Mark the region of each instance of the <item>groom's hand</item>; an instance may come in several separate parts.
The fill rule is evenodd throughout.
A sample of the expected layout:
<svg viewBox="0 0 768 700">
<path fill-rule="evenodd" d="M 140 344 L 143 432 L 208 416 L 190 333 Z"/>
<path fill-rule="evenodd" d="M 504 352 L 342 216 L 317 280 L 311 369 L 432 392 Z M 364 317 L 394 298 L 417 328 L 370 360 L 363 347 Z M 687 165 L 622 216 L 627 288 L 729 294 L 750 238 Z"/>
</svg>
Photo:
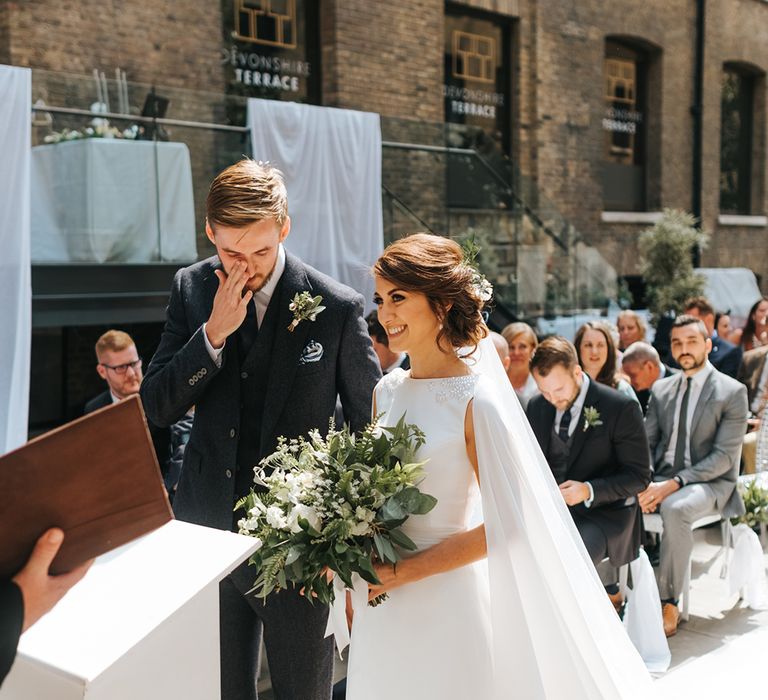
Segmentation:
<svg viewBox="0 0 768 700">
<path fill-rule="evenodd" d="M 214 299 L 212 311 L 205 328 L 206 334 L 211 345 L 215 349 L 221 348 L 227 338 L 239 328 L 245 318 L 248 304 L 254 295 L 251 291 L 243 292 L 247 279 L 247 265 L 243 262 L 238 262 L 232 268 L 228 276 L 223 270 L 216 270 L 215 273 L 219 281 L 219 286 Z"/>
<path fill-rule="evenodd" d="M 573 506 L 581 503 L 587 500 L 590 496 L 589 488 L 585 483 L 569 480 L 560 484 L 560 492 L 568 506 Z"/>
</svg>

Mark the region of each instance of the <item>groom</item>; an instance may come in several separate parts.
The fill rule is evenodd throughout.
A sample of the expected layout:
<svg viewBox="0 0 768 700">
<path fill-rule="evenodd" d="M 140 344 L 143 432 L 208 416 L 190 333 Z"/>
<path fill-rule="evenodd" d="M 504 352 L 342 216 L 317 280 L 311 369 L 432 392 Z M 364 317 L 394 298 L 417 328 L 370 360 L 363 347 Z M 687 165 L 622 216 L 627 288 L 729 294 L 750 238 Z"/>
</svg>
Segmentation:
<svg viewBox="0 0 768 700">
<path fill-rule="evenodd" d="M 252 487 L 254 465 L 275 449 L 278 436 L 297 437 L 314 428 L 326 430 L 339 396 L 350 428 L 360 431 L 370 418 L 373 387 L 381 376 L 363 317 L 363 299 L 359 294 L 311 268 L 284 250 L 282 243 L 290 232 L 286 190 L 280 172 L 269 165 L 244 159 L 220 173 L 211 185 L 206 204 L 206 232 L 218 255 L 178 271 L 173 282 L 164 332 L 140 390 L 147 416 L 158 425 L 169 425 L 180 419 L 193 404 L 197 408 L 173 508 L 178 519 L 230 531 L 243 513 L 233 513 L 234 503 Z M 332 640 L 324 638 L 328 608 L 311 604 L 292 588 L 270 595 L 266 602 L 247 594 L 258 573 L 245 563 L 224 580 L 220 587 L 221 684 L 223 700 L 255 700 L 262 633 L 266 644 L 274 692 L 282 700 L 329 700 L 332 676 Z M 288 308 L 295 295 L 304 291 L 321 296 L 324 309 L 313 322 Z M 298 319 L 294 332 L 287 330 Z"/>
<path fill-rule="evenodd" d="M 648 486 L 651 477 L 649 448 L 640 407 L 636 401 L 589 378 L 579 365 L 575 348 L 563 337 L 549 337 L 538 346 L 530 362 L 530 368 L 541 394 L 530 401 L 527 410 L 528 418 L 588 552 L 595 566 L 607 557 L 614 568 L 637 559 L 642 531 L 642 518 L 636 496 Z M 617 587 L 612 583 L 606 588 L 615 607 L 619 610 L 623 602 Z"/>
</svg>

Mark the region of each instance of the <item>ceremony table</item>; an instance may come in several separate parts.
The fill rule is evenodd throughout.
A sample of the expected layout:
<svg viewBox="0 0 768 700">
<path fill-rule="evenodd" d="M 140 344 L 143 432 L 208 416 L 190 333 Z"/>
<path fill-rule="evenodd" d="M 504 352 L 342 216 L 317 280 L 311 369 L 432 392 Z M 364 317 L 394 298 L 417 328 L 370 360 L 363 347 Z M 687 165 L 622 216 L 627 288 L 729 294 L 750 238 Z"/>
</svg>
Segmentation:
<svg viewBox="0 0 768 700">
<path fill-rule="evenodd" d="M 85 577 L 66 594 L 59 604 L 21 637 L 17 658 L 0 691 L 0 700 L 147 700 L 179 698 L 186 700 L 218 700 L 220 694 L 219 618 L 219 581 L 257 548 L 256 539 L 174 520 L 146 536 L 98 558 Z"/>
<path fill-rule="evenodd" d="M 88 138 L 37 146 L 32 149 L 31 176 L 31 256 L 33 262 L 113 262 L 136 263 L 158 261 L 190 262 L 196 260 L 194 205 L 190 156 L 187 144 L 100 138 Z"/>
</svg>

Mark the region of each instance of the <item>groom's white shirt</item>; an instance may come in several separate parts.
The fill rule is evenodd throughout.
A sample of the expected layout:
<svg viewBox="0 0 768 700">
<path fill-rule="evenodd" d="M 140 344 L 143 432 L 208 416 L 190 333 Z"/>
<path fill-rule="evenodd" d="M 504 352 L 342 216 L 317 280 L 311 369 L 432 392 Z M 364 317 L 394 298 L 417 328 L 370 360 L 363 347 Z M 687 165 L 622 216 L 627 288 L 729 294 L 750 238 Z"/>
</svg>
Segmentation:
<svg viewBox="0 0 768 700">
<path fill-rule="evenodd" d="M 255 305 L 258 326 L 260 327 L 269 304 L 279 281 L 285 269 L 286 261 L 286 254 L 282 242 L 279 245 L 277 258 L 273 272 L 270 278 L 263 288 L 254 294 L 253 301 Z M 226 344 L 226 340 L 220 349 L 213 348 L 208 338 L 205 327 L 207 325 L 203 323 L 203 335 L 206 348 L 212 360 L 220 367 L 221 361 L 221 354 Z"/>
</svg>

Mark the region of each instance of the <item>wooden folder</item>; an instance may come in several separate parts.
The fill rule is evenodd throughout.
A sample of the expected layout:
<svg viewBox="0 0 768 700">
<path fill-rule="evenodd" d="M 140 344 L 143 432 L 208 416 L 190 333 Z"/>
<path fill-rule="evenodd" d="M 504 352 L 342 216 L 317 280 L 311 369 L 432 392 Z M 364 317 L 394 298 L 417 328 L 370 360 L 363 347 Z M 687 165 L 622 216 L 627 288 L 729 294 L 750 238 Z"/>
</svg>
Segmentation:
<svg viewBox="0 0 768 700">
<path fill-rule="evenodd" d="M 65 531 L 64 542 L 51 567 L 51 573 L 63 573 L 92 558 L 130 541 L 164 524 L 173 518 L 139 397 L 135 396 L 90 414 L 32 440 L 0 458 L 0 578 L 11 577 L 25 564 L 39 536 L 50 527 L 59 527 Z"/>
</svg>

